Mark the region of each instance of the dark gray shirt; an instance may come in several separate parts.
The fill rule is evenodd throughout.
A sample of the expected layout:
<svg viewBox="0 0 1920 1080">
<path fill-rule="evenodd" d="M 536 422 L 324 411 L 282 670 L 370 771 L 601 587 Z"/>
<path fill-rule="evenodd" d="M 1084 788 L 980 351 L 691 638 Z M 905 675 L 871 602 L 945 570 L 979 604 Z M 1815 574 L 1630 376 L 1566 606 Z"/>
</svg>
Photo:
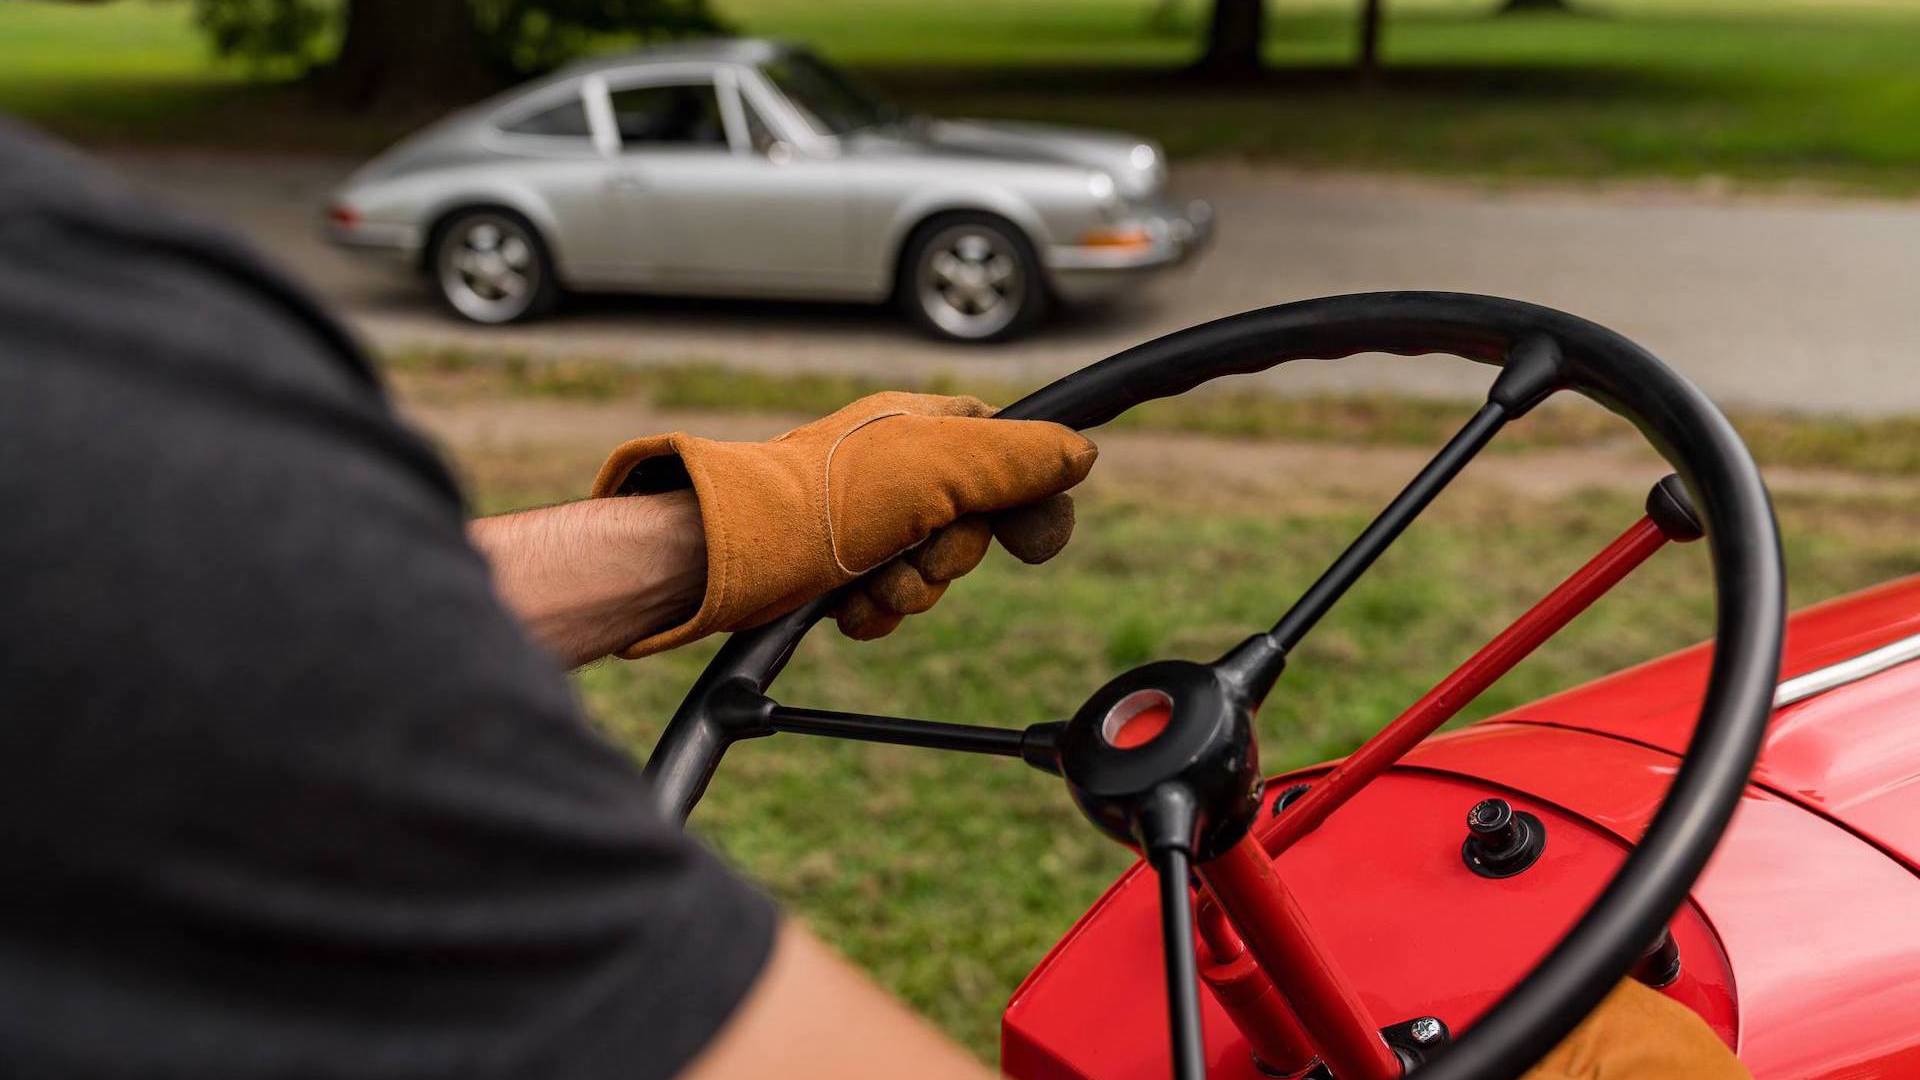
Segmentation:
<svg viewBox="0 0 1920 1080">
<path fill-rule="evenodd" d="M 632 761 L 589 729 L 560 673 L 495 599 L 483 561 L 465 539 L 461 499 L 436 454 L 396 419 L 366 360 L 330 318 L 239 244 L 134 197 L 74 157 L 0 123 L 0 1071 L 15 1077 L 669 1077 L 714 1035 L 760 971 L 774 931 L 773 906 L 655 813 Z"/>
</svg>

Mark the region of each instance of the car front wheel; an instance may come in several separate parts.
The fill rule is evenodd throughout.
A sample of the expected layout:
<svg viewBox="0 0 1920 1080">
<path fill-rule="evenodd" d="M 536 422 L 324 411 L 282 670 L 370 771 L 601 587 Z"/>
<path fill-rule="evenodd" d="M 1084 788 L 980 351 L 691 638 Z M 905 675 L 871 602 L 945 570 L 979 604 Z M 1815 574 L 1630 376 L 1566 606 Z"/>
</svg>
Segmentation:
<svg viewBox="0 0 1920 1080">
<path fill-rule="evenodd" d="M 459 214 L 437 232 L 431 267 L 440 298 L 457 314 L 479 324 L 503 324 L 537 316 L 550 310 L 559 296 L 550 259 L 535 229 L 518 215 L 496 210 L 479 210 Z"/>
<path fill-rule="evenodd" d="M 1029 330 L 1043 316 L 1048 297 L 1038 260 L 1028 239 L 1005 221 L 986 215 L 955 215 L 935 220 L 914 233 L 903 262 L 899 299 L 908 316 L 932 335 L 953 341 L 984 342 L 1008 340 Z"/>
</svg>

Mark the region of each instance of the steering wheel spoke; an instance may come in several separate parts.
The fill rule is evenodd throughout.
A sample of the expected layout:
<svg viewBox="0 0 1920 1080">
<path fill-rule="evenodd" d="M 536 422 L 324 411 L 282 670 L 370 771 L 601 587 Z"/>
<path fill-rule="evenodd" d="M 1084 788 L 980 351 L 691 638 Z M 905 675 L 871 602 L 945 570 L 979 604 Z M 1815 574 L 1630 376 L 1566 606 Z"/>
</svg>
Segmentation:
<svg viewBox="0 0 1920 1080">
<path fill-rule="evenodd" d="M 1204 1033 L 1200 1010 L 1191 887 L 1191 861 L 1187 852 L 1178 848 L 1163 848 L 1149 853 L 1148 864 L 1157 874 L 1174 1080 L 1203 1080 L 1206 1075 Z"/>
<path fill-rule="evenodd" d="M 1288 655 L 1332 607 L 1499 432 L 1559 386 L 1561 353 L 1551 339 L 1537 336 L 1524 339 L 1510 353 L 1484 404 L 1373 520 L 1266 633 L 1249 638 L 1217 662 L 1255 701 L 1262 699 L 1283 670 Z"/>
<path fill-rule="evenodd" d="M 1057 772 L 1057 733 L 1062 725 L 1056 722 L 1039 723 L 1024 729 L 998 728 L 879 715 L 785 706 L 770 702 L 766 720 L 771 732 L 784 732 L 943 750 L 1020 758 L 1044 771 Z"/>
</svg>

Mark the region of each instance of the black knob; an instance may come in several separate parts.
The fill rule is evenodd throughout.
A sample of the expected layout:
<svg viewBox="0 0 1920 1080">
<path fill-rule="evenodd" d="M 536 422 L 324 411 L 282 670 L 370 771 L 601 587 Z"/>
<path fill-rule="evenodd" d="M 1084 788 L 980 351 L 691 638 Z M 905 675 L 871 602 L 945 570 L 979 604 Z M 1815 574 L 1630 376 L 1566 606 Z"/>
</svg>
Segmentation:
<svg viewBox="0 0 1920 1080">
<path fill-rule="evenodd" d="M 1306 783 L 1297 783 L 1281 791 L 1274 801 L 1271 808 L 1271 814 L 1278 815 L 1310 789 L 1310 785 Z"/>
<path fill-rule="evenodd" d="M 1482 800 L 1471 808 L 1467 817 L 1469 834 L 1463 845 L 1462 856 L 1468 867 L 1481 877 L 1504 878 L 1518 874 L 1532 865 L 1544 850 L 1546 835 L 1543 823 L 1531 813 L 1515 810 L 1503 799 L 1495 797 Z"/>
<path fill-rule="evenodd" d="M 1663 927 L 1660 936 L 1642 954 L 1631 971 L 1633 977 L 1644 984 L 1657 989 L 1669 986 L 1678 979 L 1682 968 L 1680 952 L 1669 928 Z"/>
<path fill-rule="evenodd" d="M 1474 805 L 1468 816 L 1468 828 L 1490 846 L 1504 846 L 1505 842 L 1517 839 L 1519 833 L 1510 804 L 1499 798 L 1488 798 Z"/>
</svg>

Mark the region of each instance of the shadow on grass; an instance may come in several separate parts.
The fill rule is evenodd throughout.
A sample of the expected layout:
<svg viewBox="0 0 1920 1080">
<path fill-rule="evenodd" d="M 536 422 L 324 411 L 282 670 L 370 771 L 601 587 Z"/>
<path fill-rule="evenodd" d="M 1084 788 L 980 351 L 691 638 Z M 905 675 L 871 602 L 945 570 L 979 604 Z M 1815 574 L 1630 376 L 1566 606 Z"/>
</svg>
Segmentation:
<svg viewBox="0 0 1920 1080">
<path fill-rule="evenodd" d="M 184 80 L 117 80 L 50 89 L 44 85 L 11 85 L 0 75 L 0 111 L 69 141 L 100 147 L 129 146 L 281 153 L 371 154 L 449 110 L 437 108 L 354 113 L 329 105 L 303 83 Z"/>
<path fill-rule="evenodd" d="M 1702 80 L 1679 73 L 1611 64 L 1569 64 L 1543 61 L 1463 64 L 1395 64 L 1369 74 L 1333 64 L 1304 65 L 1270 69 L 1249 77 L 1222 78 L 1181 67 L 1089 65 L 1005 68 L 964 66 L 862 67 L 861 75 L 885 90 L 918 101 L 949 93 L 966 97 L 1139 98 L 1163 102 L 1170 98 L 1245 100 L 1248 96 L 1282 98 L 1335 96 L 1511 102 L 1522 100 L 1538 103 L 1609 101 L 1662 105 L 1697 100 L 1703 91 Z"/>
<path fill-rule="evenodd" d="M 1042 114 L 1056 107 L 1065 115 L 1138 103 L 1162 109 L 1182 103 L 1239 110 L 1265 102 L 1340 101 L 1355 104 L 1535 104 L 1543 106 L 1600 101 L 1656 107 L 1700 99 L 1701 85 L 1676 73 L 1612 65 L 1538 62 L 1460 65 L 1402 64 L 1368 75 L 1328 64 L 1274 68 L 1255 77 L 1225 80 L 1174 66 L 1073 65 L 1020 67 L 944 66 L 871 66 L 860 69 L 864 77 L 904 103 L 935 115 L 1007 102 L 1021 114 Z M 363 155 L 376 151 L 455 107 L 355 113 L 329 105 L 304 84 L 282 82 L 131 80 L 63 87 L 11 85 L 0 75 L 0 110 L 67 139 L 87 144 Z"/>
</svg>

